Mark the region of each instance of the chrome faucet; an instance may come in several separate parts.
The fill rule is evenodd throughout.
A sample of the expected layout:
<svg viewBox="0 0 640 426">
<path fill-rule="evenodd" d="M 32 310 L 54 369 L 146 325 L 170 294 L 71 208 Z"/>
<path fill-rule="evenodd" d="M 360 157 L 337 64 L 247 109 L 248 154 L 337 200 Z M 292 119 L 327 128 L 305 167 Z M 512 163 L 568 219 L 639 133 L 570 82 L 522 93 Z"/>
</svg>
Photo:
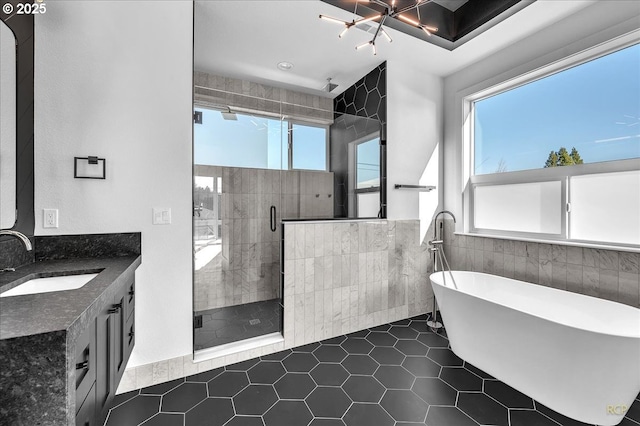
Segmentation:
<svg viewBox="0 0 640 426">
<path fill-rule="evenodd" d="M 31 242 L 28 237 L 21 233 L 21 232 L 10 230 L 0 230 L 0 236 L 4 235 L 11 236 L 18 238 L 23 244 L 25 248 L 28 252 L 32 250 L 32 246 Z"/>
</svg>

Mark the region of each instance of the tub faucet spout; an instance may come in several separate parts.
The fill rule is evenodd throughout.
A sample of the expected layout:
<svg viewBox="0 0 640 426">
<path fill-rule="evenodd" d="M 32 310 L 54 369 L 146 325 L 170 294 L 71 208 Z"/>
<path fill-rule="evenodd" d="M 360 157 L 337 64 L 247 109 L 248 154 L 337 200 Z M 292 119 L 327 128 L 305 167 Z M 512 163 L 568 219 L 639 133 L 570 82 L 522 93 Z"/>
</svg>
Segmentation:
<svg viewBox="0 0 640 426">
<path fill-rule="evenodd" d="M 11 236 L 17 238 L 22 242 L 24 246 L 27 251 L 31 251 L 32 250 L 32 246 L 31 242 L 28 237 L 21 233 L 21 232 L 10 230 L 0 230 L 0 236 L 4 235 Z"/>
</svg>

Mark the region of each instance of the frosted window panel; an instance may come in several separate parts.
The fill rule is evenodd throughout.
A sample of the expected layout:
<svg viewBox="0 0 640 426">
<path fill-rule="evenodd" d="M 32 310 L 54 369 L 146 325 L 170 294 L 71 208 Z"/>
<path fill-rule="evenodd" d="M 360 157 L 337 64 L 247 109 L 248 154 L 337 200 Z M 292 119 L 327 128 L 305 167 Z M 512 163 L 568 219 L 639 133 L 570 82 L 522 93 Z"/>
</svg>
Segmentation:
<svg viewBox="0 0 640 426">
<path fill-rule="evenodd" d="M 560 234 L 562 230 L 562 185 L 560 181 L 481 186 L 475 187 L 474 208 L 475 215 L 474 224 L 476 228 L 508 231 L 553 234 Z"/>
<path fill-rule="evenodd" d="M 583 240 L 640 245 L 640 171 L 634 171 L 598 174 L 571 177 L 569 190 L 571 203 L 570 222 L 570 238 Z"/>
<path fill-rule="evenodd" d="M 380 207 L 380 192 L 368 192 L 366 193 L 358 193 L 357 195 L 358 217 L 362 218 L 366 218 L 377 217 Z"/>
</svg>

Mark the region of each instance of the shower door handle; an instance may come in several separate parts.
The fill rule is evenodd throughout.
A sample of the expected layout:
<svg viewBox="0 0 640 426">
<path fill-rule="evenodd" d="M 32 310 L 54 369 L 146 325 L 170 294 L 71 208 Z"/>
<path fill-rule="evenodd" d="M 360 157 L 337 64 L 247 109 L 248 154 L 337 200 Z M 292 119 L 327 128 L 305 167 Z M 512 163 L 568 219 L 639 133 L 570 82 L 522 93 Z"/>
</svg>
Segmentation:
<svg viewBox="0 0 640 426">
<path fill-rule="evenodd" d="M 276 207 L 272 205 L 270 208 L 270 227 L 272 232 L 275 232 L 276 230 Z"/>
</svg>

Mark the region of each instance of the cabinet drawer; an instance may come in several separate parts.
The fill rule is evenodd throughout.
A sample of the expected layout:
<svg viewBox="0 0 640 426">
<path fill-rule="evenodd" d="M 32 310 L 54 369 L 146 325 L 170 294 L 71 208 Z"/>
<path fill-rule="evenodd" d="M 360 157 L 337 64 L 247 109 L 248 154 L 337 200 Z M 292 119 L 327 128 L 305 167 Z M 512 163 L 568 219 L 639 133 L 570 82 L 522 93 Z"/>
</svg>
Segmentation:
<svg viewBox="0 0 640 426">
<path fill-rule="evenodd" d="M 95 411 L 96 411 L 95 400 L 95 386 L 92 386 L 89 391 L 86 398 L 80 406 L 78 411 L 76 415 L 76 426 L 92 426 L 97 425 Z"/>
<path fill-rule="evenodd" d="M 76 405 L 76 414 L 83 402 L 86 398 L 96 379 L 96 323 L 94 319 L 76 342 L 75 359 L 75 363 Z"/>
</svg>

